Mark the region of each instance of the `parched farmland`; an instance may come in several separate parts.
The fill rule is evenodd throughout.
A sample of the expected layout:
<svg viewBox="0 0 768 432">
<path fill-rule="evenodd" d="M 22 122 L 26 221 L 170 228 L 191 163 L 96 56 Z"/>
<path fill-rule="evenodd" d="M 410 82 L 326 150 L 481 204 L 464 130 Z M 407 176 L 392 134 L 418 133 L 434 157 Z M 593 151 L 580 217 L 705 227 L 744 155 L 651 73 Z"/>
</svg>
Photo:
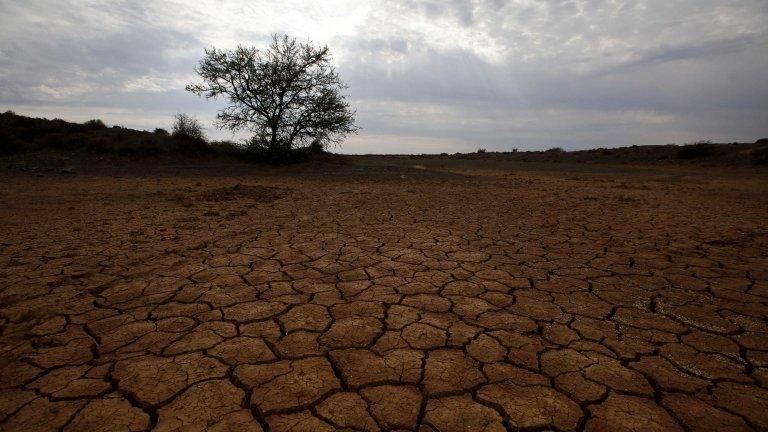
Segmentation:
<svg viewBox="0 0 768 432">
<path fill-rule="evenodd" d="M 743 431 L 768 429 L 768 186 L 764 173 L 736 174 L 694 167 L 611 170 L 561 168 L 447 172 L 371 164 L 371 158 L 289 175 L 280 169 L 201 167 L 190 171 L 157 167 L 142 174 L 91 172 L 37 176 L 5 169 L 0 178 L 0 431 L 395 431 L 504 431 L 508 430 L 609 431 Z"/>
</svg>

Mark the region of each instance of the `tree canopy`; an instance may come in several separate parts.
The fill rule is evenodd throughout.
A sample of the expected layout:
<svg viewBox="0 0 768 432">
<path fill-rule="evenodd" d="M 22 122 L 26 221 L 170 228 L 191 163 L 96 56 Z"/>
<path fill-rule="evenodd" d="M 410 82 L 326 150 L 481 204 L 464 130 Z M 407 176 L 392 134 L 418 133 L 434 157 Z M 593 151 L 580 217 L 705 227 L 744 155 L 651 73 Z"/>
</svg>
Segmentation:
<svg viewBox="0 0 768 432">
<path fill-rule="evenodd" d="M 308 42 L 300 42 L 285 35 L 275 35 L 267 49 L 262 49 L 252 46 L 239 46 L 233 50 L 206 49 L 204 57 L 195 70 L 202 81 L 186 86 L 188 91 L 207 98 L 224 98 L 228 103 L 217 115 L 217 127 L 233 130 L 249 130 L 254 134 L 251 144 L 272 151 L 285 151 L 315 143 L 324 145 L 341 141 L 347 134 L 356 132 L 358 128 L 354 124 L 354 114 L 342 92 L 347 88 L 332 65 L 328 46 L 316 47 Z"/>
</svg>

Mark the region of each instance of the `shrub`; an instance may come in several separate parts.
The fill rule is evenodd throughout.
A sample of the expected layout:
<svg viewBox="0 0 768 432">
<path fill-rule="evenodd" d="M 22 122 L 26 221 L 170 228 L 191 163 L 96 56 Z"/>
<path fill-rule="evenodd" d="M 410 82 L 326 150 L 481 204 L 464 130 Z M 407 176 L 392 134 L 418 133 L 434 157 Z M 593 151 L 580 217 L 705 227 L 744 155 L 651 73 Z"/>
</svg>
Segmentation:
<svg viewBox="0 0 768 432">
<path fill-rule="evenodd" d="M 247 152 L 245 146 L 231 141 L 214 141 L 209 143 L 209 145 L 213 151 L 217 153 L 222 155 L 226 155 L 239 158 L 245 158 Z"/>
<path fill-rule="evenodd" d="M 113 150 L 111 140 L 106 136 L 95 136 L 91 135 L 88 140 L 83 143 L 82 149 L 89 151 L 96 152 L 108 152 Z"/>
<path fill-rule="evenodd" d="M 127 144 L 119 148 L 118 153 L 125 156 L 136 157 L 138 158 L 158 155 L 161 151 L 161 144 L 156 137 L 150 136 L 146 136 L 139 139 L 138 143 Z"/>
<path fill-rule="evenodd" d="M 305 147 L 291 148 L 283 146 L 277 148 L 269 146 L 269 141 L 255 136 L 246 142 L 243 148 L 242 155 L 248 160 L 252 161 L 278 165 L 298 163 L 319 156 L 328 155 L 325 149 L 325 145 L 320 141 L 316 141 Z"/>
<path fill-rule="evenodd" d="M 551 153 L 560 153 L 564 152 L 564 149 L 560 147 L 553 147 L 547 150 L 546 151 L 546 152 Z"/>
<path fill-rule="evenodd" d="M 478 148 L 476 152 L 477 153 L 481 154 L 483 153 L 487 153 L 487 150 L 484 148 Z"/>
<path fill-rule="evenodd" d="M 84 125 L 87 129 L 97 130 L 102 129 L 106 129 L 107 127 L 102 120 L 98 119 L 93 119 L 85 122 Z"/>
<path fill-rule="evenodd" d="M 186 114 L 176 114 L 172 132 L 172 136 L 179 138 L 204 141 L 205 138 L 202 124 L 195 118 Z"/>
<path fill-rule="evenodd" d="M 24 148 L 23 142 L 14 136 L 8 136 L 0 139 L 0 156 L 6 156 L 15 154 L 21 152 Z"/>
<path fill-rule="evenodd" d="M 33 148 L 38 149 L 50 149 L 61 148 L 64 143 L 65 134 L 60 133 L 49 133 L 35 140 Z"/>
<path fill-rule="evenodd" d="M 307 151 L 311 154 L 321 154 L 325 153 L 325 147 L 321 139 L 316 139 L 311 142 L 311 144 L 307 147 Z"/>
<path fill-rule="evenodd" d="M 245 157 L 252 161 L 269 163 L 270 164 L 287 164 L 297 162 L 305 156 L 304 152 L 289 148 L 285 146 L 274 147 L 270 147 L 269 141 L 257 135 L 246 141 L 244 153 Z"/>
<path fill-rule="evenodd" d="M 70 150 L 75 150 L 83 147 L 87 139 L 87 134 L 80 132 L 65 134 L 62 138 L 59 148 Z"/>
<path fill-rule="evenodd" d="M 761 138 L 756 141 L 757 144 L 768 144 L 768 138 Z"/>
<path fill-rule="evenodd" d="M 201 139 L 176 139 L 174 145 L 168 149 L 169 153 L 174 153 L 180 155 L 199 155 L 212 153 L 215 150 L 209 146 L 207 142 Z"/>
<path fill-rule="evenodd" d="M 750 153 L 751 158 L 753 163 L 759 165 L 768 165 L 768 146 L 757 148 L 753 149 Z"/>
<path fill-rule="evenodd" d="M 154 134 L 162 136 L 169 136 L 169 132 L 166 129 L 162 128 L 155 128 L 153 132 Z"/>
<path fill-rule="evenodd" d="M 677 158 L 683 160 L 689 160 L 707 157 L 711 156 L 715 154 L 715 148 L 712 144 L 711 140 L 707 140 L 705 141 L 700 141 L 693 143 L 687 144 L 679 148 L 677 152 Z"/>
</svg>

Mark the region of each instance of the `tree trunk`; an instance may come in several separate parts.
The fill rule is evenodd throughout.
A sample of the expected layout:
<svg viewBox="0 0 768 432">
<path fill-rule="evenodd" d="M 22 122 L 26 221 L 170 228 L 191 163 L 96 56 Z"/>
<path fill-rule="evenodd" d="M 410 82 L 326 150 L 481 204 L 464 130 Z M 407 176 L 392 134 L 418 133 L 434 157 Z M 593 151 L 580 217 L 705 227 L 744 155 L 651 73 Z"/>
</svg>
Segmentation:
<svg viewBox="0 0 768 432">
<path fill-rule="evenodd" d="M 277 126 L 272 124 L 271 129 L 271 137 L 270 141 L 269 148 L 273 151 L 277 149 Z"/>
</svg>

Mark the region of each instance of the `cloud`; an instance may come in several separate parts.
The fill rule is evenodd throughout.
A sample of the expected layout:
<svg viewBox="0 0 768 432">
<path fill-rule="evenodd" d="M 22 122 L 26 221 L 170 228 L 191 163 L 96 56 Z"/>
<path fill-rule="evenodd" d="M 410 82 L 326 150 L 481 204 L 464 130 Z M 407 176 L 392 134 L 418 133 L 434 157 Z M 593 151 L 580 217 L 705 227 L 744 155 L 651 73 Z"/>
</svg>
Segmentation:
<svg viewBox="0 0 768 432">
<path fill-rule="evenodd" d="M 756 47 L 765 42 L 754 35 L 702 41 L 684 44 L 660 46 L 636 52 L 631 59 L 602 70 L 592 76 L 615 74 L 620 72 L 658 64 L 688 60 L 702 60 L 712 57 L 721 56 L 727 54 L 741 52 Z"/>
<path fill-rule="evenodd" d="M 263 45 L 273 32 L 283 32 L 329 45 L 357 111 L 362 133 L 348 141 L 347 151 L 433 151 L 442 144 L 452 150 L 524 148 L 609 146 L 693 140 L 704 137 L 729 141 L 755 139 L 768 115 L 768 4 L 763 0 L 681 0 L 673 2 L 658 0 L 392 0 L 385 2 L 358 0 L 217 1 L 30 0 L 0 3 L 0 107 L 52 117 L 66 115 L 80 119 L 104 114 L 128 126 L 151 128 L 153 119 L 162 127 L 175 112 L 190 112 L 210 123 L 219 105 L 182 92 L 206 46 L 232 47 L 240 43 Z M 229 138 L 228 132 L 211 135 Z"/>
</svg>

